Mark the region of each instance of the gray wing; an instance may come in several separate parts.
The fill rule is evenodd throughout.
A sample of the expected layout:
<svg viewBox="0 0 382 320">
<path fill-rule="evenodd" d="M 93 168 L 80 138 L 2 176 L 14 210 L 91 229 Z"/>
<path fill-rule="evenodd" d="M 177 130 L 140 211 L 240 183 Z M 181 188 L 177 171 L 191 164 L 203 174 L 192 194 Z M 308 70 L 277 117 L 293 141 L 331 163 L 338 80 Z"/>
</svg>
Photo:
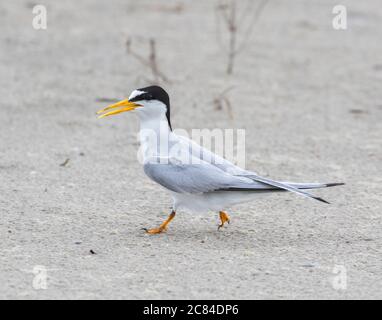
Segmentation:
<svg viewBox="0 0 382 320">
<path fill-rule="evenodd" d="M 246 171 L 224 158 L 197 144 L 197 143 L 192 140 L 182 136 L 178 137 L 180 143 L 184 149 L 188 150 L 189 154 L 193 157 L 199 159 L 216 167 L 222 170 L 231 174 L 236 175 L 245 174 Z"/>
<path fill-rule="evenodd" d="M 173 160 L 165 164 L 155 163 L 148 163 L 144 164 L 144 172 L 153 180 L 164 187 L 172 191 L 182 193 L 204 193 L 218 190 L 241 189 L 251 189 L 257 187 L 261 188 L 262 184 L 257 183 L 250 179 L 243 177 L 235 176 L 231 175 L 216 167 L 208 163 L 190 164 L 175 163 Z"/>
<path fill-rule="evenodd" d="M 298 185 L 293 185 L 276 181 L 258 176 L 252 173 L 244 176 L 232 175 L 208 163 L 194 164 L 183 164 L 169 160 L 169 162 L 164 164 L 156 163 L 146 163 L 144 166 L 145 173 L 153 180 L 164 187 L 172 191 L 180 193 L 203 193 L 215 191 L 260 191 L 264 192 L 278 190 L 290 191 L 325 203 L 329 203 L 325 200 L 300 189 Z M 304 189 L 306 185 L 302 184 L 300 188 Z"/>
<path fill-rule="evenodd" d="M 235 177 L 245 177 L 251 179 L 255 184 L 247 188 L 254 191 L 267 189 L 271 190 L 275 190 L 275 189 L 288 191 L 310 198 L 323 202 L 328 203 L 326 200 L 315 196 L 305 191 L 300 190 L 297 185 L 292 185 L 289 183 L 281 182 L 262 177 L 258 175 L 254 172 L 245 170 L 235 165 L 229 161 L 202 147 L 186 137 L 180 137 L 180 141 L 185 148 L 188 148 L 189 152 L 194 156 L 227 173 Z M 240 188 L 229 188 L 231 191 L 240 190 Z"/>
</svg>

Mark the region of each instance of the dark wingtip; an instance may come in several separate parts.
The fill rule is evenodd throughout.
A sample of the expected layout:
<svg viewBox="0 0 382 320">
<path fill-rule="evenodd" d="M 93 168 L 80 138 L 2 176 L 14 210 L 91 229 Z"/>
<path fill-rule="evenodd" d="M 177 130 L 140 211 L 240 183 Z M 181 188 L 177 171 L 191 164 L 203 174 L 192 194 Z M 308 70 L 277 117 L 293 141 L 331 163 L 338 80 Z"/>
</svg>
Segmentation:
<svg viewBox="0 0 382 320">
<path fill-rule="evenodd" d="M 325 187 L 332 187 L 336 186 L 345 185 L 345 183 L 329 183 L 325 185 L 327 186 Z"/>
<path fill-rule="evenodd" d="M 329 183 L 324 186 L 328 187 L 332 187 L 336 186 L 345 185 L 345 183 Z M 329 204 L 331 203 L 321 198 L 317 197 L 313 198 L 321 202 L 328 204 Z"/>
<path fill-rule="evenodd" d="M 330 204 L 330 203 L 322 198 L 317 197 L 313 198 L 321 202 L 328 204 Z"/>
</svg>

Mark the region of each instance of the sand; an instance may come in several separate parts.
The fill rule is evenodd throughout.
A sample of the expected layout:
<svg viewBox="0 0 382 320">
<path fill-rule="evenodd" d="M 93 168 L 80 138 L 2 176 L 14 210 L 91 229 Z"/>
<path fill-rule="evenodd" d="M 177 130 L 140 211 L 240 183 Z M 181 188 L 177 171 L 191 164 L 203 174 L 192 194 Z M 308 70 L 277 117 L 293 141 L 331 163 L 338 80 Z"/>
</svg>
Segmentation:
<svg viewBox="0 0 382 320">
<path fill-rule="evenodd" d="M 379 1 L 341 1 L 348 9 L 348 30 L 332 29 L 332 9 L 337 1 L 270 1 L 236 59 L 232 76 L 225 73 L 227 63 L 226 44 L 220 45 L 217 37 L 216 1 L 44 1 L 48 11 L 47 30 L 32 29 L 32 1 L 3 1 L 0 5 L 0 281 L 0 299 L 353 299 L 382 298 L 382 204 L 381 154 L 382 120 L 382 12 Z M 158 226 L 170 212 L 171 198 L 145 176 L 137 157 L 139 145 L 137 140 L 138 120 L 130 113 L 98 121 L 94 112 L 108 104 L 107 99 L 123 99 L 134 89 L 154 83 L 150 69 L 126 52 L 125 42 L 130 37 L 133 51 L 147 57 L 150 37 L 156 40 L 158 65 L 171 83 L 159 82 L 171 95 L 173 127 L 189 130 L 200 128 L 246 129 L 246 167 L 268 177 L 289 181 L 345 182 L 346 186 L 314 191 L 332 203 L 328 205 L 291 194 L 274 195 L 235 207 L 229 212 L 233 223 L 217 232 L 218 213 L 178 213 L 166 234 L 150 237 L 141 228 Z M 231 87 L 227 95 L 232 107 L 219 110 L 213 102 L 221 91 Z"/>
</svg>

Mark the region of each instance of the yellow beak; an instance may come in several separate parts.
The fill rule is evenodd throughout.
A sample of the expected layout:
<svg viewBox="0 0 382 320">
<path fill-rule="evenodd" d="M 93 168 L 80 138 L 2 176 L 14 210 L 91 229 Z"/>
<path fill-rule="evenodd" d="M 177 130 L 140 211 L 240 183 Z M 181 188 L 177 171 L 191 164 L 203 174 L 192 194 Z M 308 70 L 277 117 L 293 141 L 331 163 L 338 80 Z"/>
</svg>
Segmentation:
<svg viewBox="0 0 382 320">
<path fill-rule="evenodd" d="M 100 116 L 97 118 L 103 118 L 109 116 L 114 115 L 125 112 L 131 111 L 142 105 L 132 102 L 131 102 L 127 99 L 125 99 L 114 104 L 110 105 L 96 113 Z"/>
</svg>

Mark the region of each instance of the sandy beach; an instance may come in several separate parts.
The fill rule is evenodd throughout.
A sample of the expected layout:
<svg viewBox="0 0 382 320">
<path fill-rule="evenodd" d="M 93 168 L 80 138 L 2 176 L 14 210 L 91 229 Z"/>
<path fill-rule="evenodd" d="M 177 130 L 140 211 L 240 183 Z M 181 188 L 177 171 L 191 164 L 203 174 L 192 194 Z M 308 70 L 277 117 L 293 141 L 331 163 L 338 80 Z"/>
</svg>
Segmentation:
<svg viewBox="0 0 382 320">
<path fill-rule="evenodd" d="M 32 25 L 34 2 L 21 1 L 1 1 L 0 13 L 0 299 L 382 299 L 382 293 L 382 124 L 382 10 L 380 1 L 342 1 L 348 13 L 346 30 L 334 30 L 332 25 L 334 1 L 293 1 L 269 0 L 247 38 L 238 31 L 238 43 L 244 45 L 236 56 L 232 75 L 227 74 L 227 33 L 218 14 L 219 1 L 73 1 L 40 1 L 47 8 L 47 30 L 35 30 Z M 207 128 L 244 129 L 246 134 L 246 167 L 264 176 L 283 181 L 310 182 L 346 182 L 344 186 L 313 191 L 329 201 L 329 205 L 287 193 L 271 195 L 231 209 L 232 223 L 218 232 L 218 214 L 213 212 L 188 213 L 179 211 L 166 234 L 154 236 L 146 234 L 141 228 L 157 227 L 170 213 L 171 197 L 147 177 L 137 159 L 139 122 L 134 115 L 127 114 L 98 120 L 95 113 L 111 102 L 128 97 L 131 90 L 159 82 L 170 95 L 173 127 L 187 130 Z M 135 55 L 148 59 L 151 38 L 155 41 L 157 63 L 163 78 L 157 76 Z M 247 2 L 238 0 L 238 14 L 244 14 Z M 217 102 L 225 90 L 226 101 Z"/>
</svg>

